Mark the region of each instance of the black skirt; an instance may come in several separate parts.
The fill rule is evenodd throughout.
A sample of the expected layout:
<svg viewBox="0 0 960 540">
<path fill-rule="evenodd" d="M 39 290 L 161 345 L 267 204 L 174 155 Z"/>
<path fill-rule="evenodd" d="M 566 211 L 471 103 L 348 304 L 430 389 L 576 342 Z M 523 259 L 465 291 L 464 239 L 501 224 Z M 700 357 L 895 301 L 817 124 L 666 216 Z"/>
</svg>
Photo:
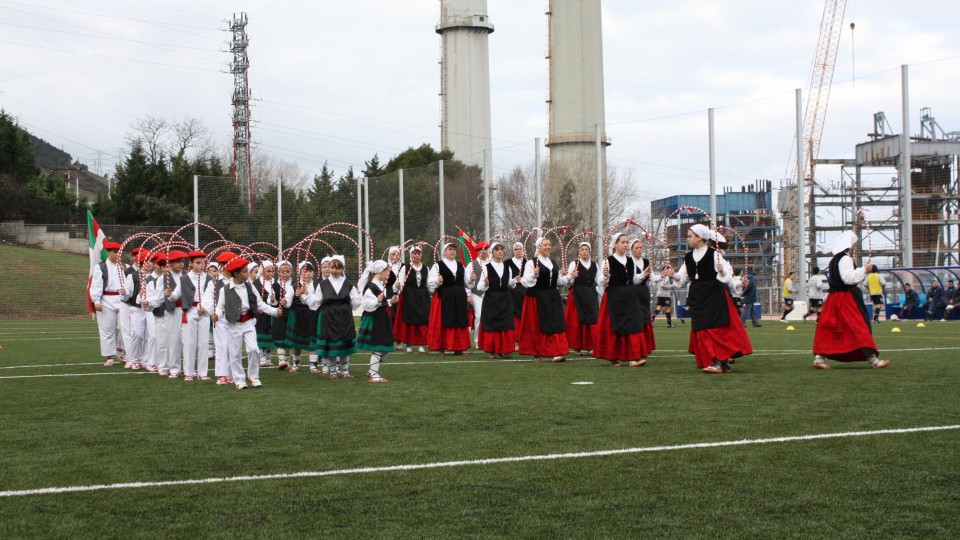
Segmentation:
<svg viewBox="0 0 960 540">
<path fill-rule="evenodd" d="M 599 308 L 599 299 L 593 286 L 575 286 L 570 289 L 570 295 L 567 301 L 574 301 L 579 322 L 583 325 L 591 325 L 596 324 Z"/>
<path fill-rule="evenodd" d="M 730 321 L 727 300 L 730 296 L 728 288 L 714 278 L 702 281 L 694 281 L 690 286 L 686 304 L 686 309 L 691 312 L 692 322 L 692 329 L 696 331 L 727 326 Z"/>
<path fill-rule="evenodd" d="M 408 288 L 402 291 L 404 300 L 402 316 L 404 324 L 411 326 L 420 326 L 429 324 L 430 300 L 430 295 L 428 290 L 424 288 Z"/>
<path fill-rule="evenodd" d="M 466 328 L 469 326 L 468 321 L 466 291 L 463 287 L 454 285 L 449 287 L 442 287 L 436 290 L 441 302 L 442 315 L 441 319 L 443 327 L 450 328 Z"/>
<path fill-rule="evenodd" d="M 487 290 L 483 298 L 481 314 L 481 326 L 484 332 L 501 332 L 514 329 L 514 317 L 512 296 L 510 290 Z"/>
<path fill-rule="evenodd" d="M 547 335 L 561 333 L 566 331 L 563 302 L 558 289 L 552 288 L 541 289 L 531 288 L 526 292 L 536 298 L 540 327 L 542 333 Z"/>
<path fill-rule="evenodd" d="M 646 320 L 643 315 L 639 298 L 639 287 L 632 285 L 622 285 L 620 286 L 609 286 L 606 291 L 607 297 L 607 309 L 611 322 L 611 330 L 618 335 L 628 335 L 643 331 L 643 325 Z"/>
</svg>

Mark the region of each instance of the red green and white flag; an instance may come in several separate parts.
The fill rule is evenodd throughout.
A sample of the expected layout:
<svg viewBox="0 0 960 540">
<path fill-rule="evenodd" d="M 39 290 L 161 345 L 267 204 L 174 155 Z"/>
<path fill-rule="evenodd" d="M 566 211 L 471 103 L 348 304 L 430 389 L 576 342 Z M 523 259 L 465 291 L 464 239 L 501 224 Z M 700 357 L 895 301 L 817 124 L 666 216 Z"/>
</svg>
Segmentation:
<svg viewBox="0 0 960 540">
<path fill-rule="evenodd" d="M 462 229 L 458 228 L 459 260 L 465 266 L 476 258 L 478 251 L 475 246 L 476 242 L 468 235 Z"/>
<path fill-rule="evenodd" d="M 103 246 L 106 239 L 105 235 L 91 213 L 88 209 L 87 215 L 89 243 L 89 256 L 90 262 L 86 292 L 88 311 L 93 312 L 95 311 L 90 295 L 90 289 L 94 267 L 103 261 L 107 259 L 107 253 Z"/>
</svg>

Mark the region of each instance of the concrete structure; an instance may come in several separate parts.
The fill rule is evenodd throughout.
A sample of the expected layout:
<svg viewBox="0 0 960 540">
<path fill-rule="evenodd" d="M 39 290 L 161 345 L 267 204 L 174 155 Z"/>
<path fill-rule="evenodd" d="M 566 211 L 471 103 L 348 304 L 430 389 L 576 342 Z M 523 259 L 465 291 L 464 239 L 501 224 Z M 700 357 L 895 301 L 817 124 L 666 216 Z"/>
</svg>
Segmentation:
<svg viewBox="0 0 960 540">
<path fill-rule="evenodd" d="M 487 14 L 487 0 L 441 0 L 441 17 L 435 31 L 441 36 L 441 122 L 441 146 L 452 151 L 457 160 L 489 170 L 485 165 L 491 160 L 491 116 L 488 35 L 495 30 Z"/>
<path fill-rule="evenodd" d="M 575 202 L 589 227 L 595 227 L 597 168 L 596 130 L 598 125 L 600 130 L 600 175 L 606 190 L 606 168 L 605 149 L 610 143 L 605 134 L 605 118 L 601 10 L 601 0 L 562 1 L 550 0 L 547 11 L 548 31 L 549 93 L 548 97 L 549 121 L 549 135 L 545 143 L 549 150 L 550 171 L 546 184 L 546 199 L 549 204 L 556 204 L 557 193 L 565 182 L 573 181 L 577 196 Z"/>
</svg>

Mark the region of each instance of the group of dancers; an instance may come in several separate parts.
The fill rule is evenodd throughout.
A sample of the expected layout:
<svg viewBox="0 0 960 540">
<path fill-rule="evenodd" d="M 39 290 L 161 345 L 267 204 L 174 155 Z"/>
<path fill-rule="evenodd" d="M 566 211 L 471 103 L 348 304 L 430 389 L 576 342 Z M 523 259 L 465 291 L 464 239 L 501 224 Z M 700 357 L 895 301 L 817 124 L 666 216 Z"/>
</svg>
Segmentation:
<svg viewBox="0 0 960 540">
<path fill-rule="evenodd" d="M 360 349 L 370 351 L 369 383 L 389 382 L 379 371 L 388 352 L 399 350 L 461 355 L 473 345 L 499 359 L 516 354 L 531 356 L 534 362 L 563 362 L 572 351 L 607 361 L 612 366 L 642 367 L 656 348 L 650 290 L 660 296 L 688 286 L 686 309 L 692 318 L 688 350 L 701 371 L 711 374 L 731 373 L 735 360 L 752 353 L 752 346 L 731 293 L 743 284 L 723 255 L 727 240 L 718 232 L 700 223 L 686 231 L 689 248 L 677 270 L 668 262 L 658 273 L 643 255 L 644 243 L 622 232 L 610 234 L 609 253 L 595 262 L 590 242 L 579 243 L 576 259 L 563 268 L 553 255 L 553 244 L 547 236 L 536 239 L 533 256 L 526 258 L 523 243 L 481 242 L 475 245 L 477 256 L 465 265 L 457 259 L 458 245 L 443 244 L 440 259 L 428 268 L 423 261 L 423 244 L 388 249 L 387 260 L 368 261 L 356 285 L 345 275 L 343 255 L 324 256 L 317 269 L 312 261 L 253 261 L 231 252 L 221 252 L 212 260 L 203 252 L 132 250 L 132 265 L 121 264 L 118 243 L 105 242 L 108 258 L 94 268 L 89 295 L 96 311 L 104 366 L 113 365 L 115 355 L 122 349 L 125 369 L 147 369 L 171 378 L 208 381 L 209 355 L 214 356 L 217 384 L 260 387 L 259 367 L 272 367 L 272 353 L 276 353 L 279 369 L 294 372 L 301 369 L 302 354 L 307 353 L 310 371 L 334 379 L 352 379 L 349 358 Z M 858 237 L 847 231 L 835 243 L 827 280 L 830 293 L 821 311 L 813 345 L 815 369 L 831 369 L 826 360 L 867 361 L 873 369 L 887 367 L 888 361 L 880 360 L 859 286 L 873 269 L 870 263 L 858 269 L 849 253 Z M 244 347 L 248 358 L 246 372 L 241 361 Z M 559 291 L 569 287 L 566 306 Z M 353 312 L 363 312 L 357 329 Z M 657 311 L 672 304 L 657 300 Z M 117 327 L 124 345 L 116 347 Z"/>
</svg>

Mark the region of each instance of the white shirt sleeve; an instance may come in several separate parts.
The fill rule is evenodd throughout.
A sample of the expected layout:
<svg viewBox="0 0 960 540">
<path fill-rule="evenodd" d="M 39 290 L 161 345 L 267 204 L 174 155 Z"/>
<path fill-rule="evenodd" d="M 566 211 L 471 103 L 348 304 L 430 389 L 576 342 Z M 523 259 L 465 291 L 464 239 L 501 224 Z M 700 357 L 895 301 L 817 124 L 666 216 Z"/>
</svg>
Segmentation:
<svg viewBox="0 0 960 540">
<path fill-rule="evenodd" d="M 323 299 L 321 288 L 317 285 L 311 293 L 304 295 L 304 302 L 308 307 L 310 309 L 314 311 L 318 309 L 322 303 Z"/>
<path fill-rule="evenodd" d="M 278 308 L 270 305 L 263 300 L 261 295 L 258 293 L 255 295 L 257 303 L 257 312 L 273 316 L 276 316 Z"/>
<path fill-rule="evenodd" d="M 231 284 L 227 283 L 222 287 L 217 299 L 215 308 L 214 312 L 217 316 L 219 320 L 225 321 L 225 317 L 224 313 L 225 309 L 225 294 L 228 290 Z"/>
<path fill-rule="evenodd" d="M 521 285 L 528 288 L 532 287 L 536 284 L 537 280 L 537 276 L 534 275 L 534 260 L 532 259 L 526 262 L 521 280 Z"/>
<path fill-rule="evenodd" d="M 395 293 L 399 293 L 402 287 L 402 284 L 405 283 L 407 272 L 407 266 L 403 266 L 400 271 L 397 279 L 392 288 Z"/>
<path fill-rule="evenodd" d="M 360 307 L 366 312 L 372 312 L 377 310 L 380 306 L 380 302 L 370 289 L 367 289 L 363 294 L 360 301 Z"/>
<path fill-rule="evenodd" d="M 207 284 L 207 286 L 204 290 L 200 302 L 201 306 L 208 314 L 213 312 L 215 308 L 214 303 L 214 291 L 216 284 L 216 280 L 210 280 Z"/>
<path fill-rule="evenodd" d="M 434 293 L 439 286 L 438 279 L 439 281 L 439 270 L 438 263 L 431 266 L 428 273 L 427 282 L 427 286 L 428 290 L 431 294 Z"/>
<path fill-rule="evenodd" d="M 125 302 L 131 299 L 132 294 L 134 289 L 133 276 L 134 274 L 131 273 L 124 276 L 124 281 L 122 286 L 125 291 L 125 293 L 121 296 L 121 300 Z"/>
<path fill-rule="evenodd" d="M 685 286 L 690 280 L 686 270 L 686 265 L 682 264 L 676 272 L 674 276 L 675 284 L 675 288 L 679 288 Z"/>
<path fill-rule="evenodd" d="M 103 293 L 103 276 L 99 263 L 93 267 L 93 271 L 91 280 L 90 295 L 91 301 L 95 304 L 100 304 Z"/>
<path fill-rule="evenodd" d="M 846 285 L 857 285 L 864 281 L 865 277 L 865 272 L 863 267 L 858 268 L 854 268 L 854 261 L 848 256 L 843 256 L 840 260 L 838 265 L 841 278 Z"/>
<path fill-rule="evenodd" d="M 357 310 L 361 305 L 361 295 L 356 287 L 351 287 L 350 294 L 351 306 L 352 310 Z"/>
</svg>

